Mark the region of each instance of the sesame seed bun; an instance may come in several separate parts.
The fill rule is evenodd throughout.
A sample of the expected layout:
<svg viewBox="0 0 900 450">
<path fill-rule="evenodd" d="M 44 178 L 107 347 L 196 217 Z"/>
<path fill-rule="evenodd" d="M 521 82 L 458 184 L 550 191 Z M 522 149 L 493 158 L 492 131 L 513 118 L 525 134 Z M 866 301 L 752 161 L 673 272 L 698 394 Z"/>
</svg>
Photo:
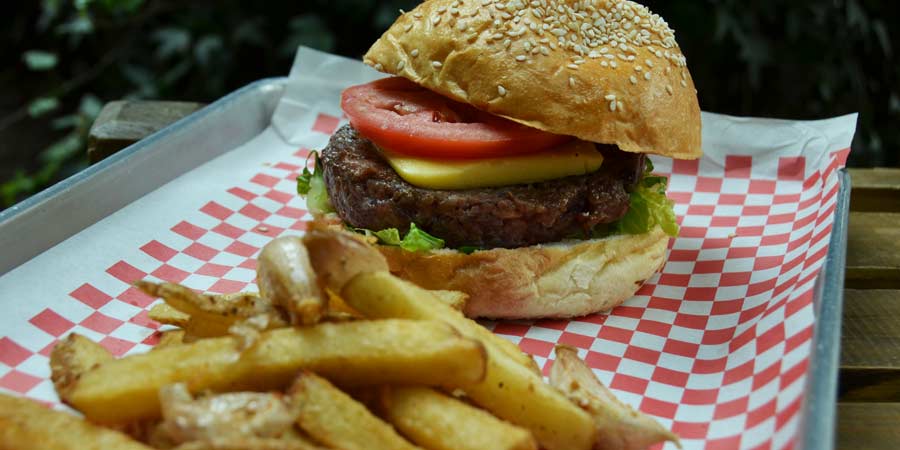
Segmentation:
<svg viewBox="0 0 900 450">
<path fill-rule="evenodd" d="M 636 235 L 623 235 L 580 241 L 569 241 L 511 249 L 498 248 L 466 254 L 447 249 L 424 252 L 407 252 L 397 247 L 377 246 L 387 260 L 392 273 L 427 289 L 453 290 L 465 292 L 470 296 L 464 311 L 467 316 L 500 319 L 562 318 L 579 316 L 612 309 L 634 295 L 646 279 L 656 273 L 665 261 L 668 237 L 662 230 L 656 228 L 648 233 Z"/>
<path fill-rule="evenodd" d="M 700 111 L 694 85 L 683 56 L 666 22 L 643 6 L 630 1 L 592 0 L 429 0 L 401 16 L 368 51 L 363 61 L 381 71 L 404 77 L 448 97 L 532 127 L 593 142 L 615 144 L 624 151 L 655 154 L 681 159 L 694 159 L 701 156 Z"/>
</svg>

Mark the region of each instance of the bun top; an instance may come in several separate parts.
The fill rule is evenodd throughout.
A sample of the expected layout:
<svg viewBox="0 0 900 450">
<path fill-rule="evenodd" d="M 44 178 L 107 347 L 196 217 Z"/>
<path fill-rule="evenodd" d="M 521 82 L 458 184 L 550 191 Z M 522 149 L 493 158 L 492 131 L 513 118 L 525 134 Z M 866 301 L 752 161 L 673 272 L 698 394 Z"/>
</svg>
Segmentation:
<svg viewBox="0 0 900 450">
<path fill-rule="evenodd" d="M 363 60 L 381 72 L 402 76 L 438 93 L 532 127 L 593 142 L 615 144 L 624 151 L 656 154 L 682 159 L 701 157 L 700 111 L 696 93 L 686 62 L 666 22 L 643 6 L 627 0 L 429 0 L 401 16 L 368 51 Z"/>
</svg>

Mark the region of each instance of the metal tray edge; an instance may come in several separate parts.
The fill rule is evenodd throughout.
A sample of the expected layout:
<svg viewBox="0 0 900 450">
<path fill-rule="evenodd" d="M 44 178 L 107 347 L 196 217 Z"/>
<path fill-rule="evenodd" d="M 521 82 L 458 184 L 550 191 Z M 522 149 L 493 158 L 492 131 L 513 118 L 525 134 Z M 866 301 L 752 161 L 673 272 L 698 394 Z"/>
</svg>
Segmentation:
<svg viewBox="0 0 900 450">
<path fill-rule="evenodd" d="M 800 439 L 798 448 L 805 450 L 832 450 L 835 446 L 835 433 L 838 385 L 838 372 L 840 361 L 841 326 L 843 303 L 844 276 L 846 263 L 847 231 L 849 216 L 850 193 L 852 188 L 850 176 L 845 169 L 840 169 L 840 184 L 831 234 L 825 265 L 818 278 L 815 289 L 815 322 L 813 334 L 813 347 L 811 351 L 805 399 L 801 415 L 802 421 L 799 432 Z"/>
</svg>

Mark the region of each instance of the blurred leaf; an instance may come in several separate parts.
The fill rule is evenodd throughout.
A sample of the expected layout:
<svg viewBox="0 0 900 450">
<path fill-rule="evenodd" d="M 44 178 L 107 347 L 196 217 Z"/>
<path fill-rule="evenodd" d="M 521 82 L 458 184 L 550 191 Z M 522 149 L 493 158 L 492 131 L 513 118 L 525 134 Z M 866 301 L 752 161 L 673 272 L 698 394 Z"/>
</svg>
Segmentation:
<svg viewBox="0 0 900 450">
<path fill-rule="evenodd" d="M 81 151 L 82 145 L 80 133 L 72 132 L 56 142 L 40 153 L 40 159 L 46 163 L 60 163 L 67 160 Z"/>
<path fill-rule="evenodd" d="M 94 0 L 74 0 L 74 5 L 77 11 L 86 11 L 90 4 Z"/>
<path fill-rule="evenodd" d="M 128 63 L 130 64 L 123 64 L 120 69 L 124 78 L 137 88 L 128 98 L 149 98 L 156 97 L 158 91 L 153 73 L 151 72 L 149 68 Z"/>
<path fill-rule="evenodd" d="M 29 104 L 28 109 L 29 115 L 34 118 L 40 117 L 58 108 L 59 106 L 59 100 L 54 97 L 42 97 L 36 99 Z"/>
<path fill-rule="evenodd" d="M 45 71 L 54 68 L 58 63 L 57 55 L 53 53 L 41 50 L 30 50 L 23 53 L 23 58 L 29 69 L 36 71 Z"/>
<path fill-rule="evenodd" d="M 56 33 L 63 35 L 72 35 L 79 36 L 89 34 L 94 31 L 94 26 L 90 17 L 86 15 L 78 15 L 58 26 L 56 29 Z"/>
<path fill-rule="evenodd" d="M 23 194 L 29 194 L 35 190 L 35 181 L 28 177 L 22 169 L 16 171 L 11 179 L 1 184 L 0 185 L 0 198 L 2 198 L 4 206 L 10 206 L 17 202 L 19 196 Z"/>
<path fill-rule="evenodd" d="M 180 28 L 164 28 L 156 31 L 153 35 L 153 39 L 159 44 L 156 51 L 156 58 L 163 61 L 173 55 L 186 53 L 190 45 L 191 35 L 187 30 Z"/>
<path fill-rule="evenodd" d="M 237 44 L 245 44 L 253 46 L 264 46 L 266 43 L 266 39 L 262 29 L 263 22 L 262 18 L 256 17 L 240 24 L 234 31 L 232 34 L 233 41 Z"/>
<path fill-rule="evenodd" d="M 194 48 L 194 56 L 200 66 L 210 66 L 213 59 L 224 51 L 224 47 L 222 39 L 216 35 L 207 35 L 199 39 Z"/>
<path fill-rule="evenodd" d="M 56 20 L 61 8 L 60 8 L 63 0 L 41 0 L 42 10 L 37 26 L 39 30 L 43 31 L 47 29 L 52 21 Z"/>
<path fill-rule="evenodd" d="M 111 13 L 124 13 L 126 14 L 135 12 L 144 4 L 144 0 L 100 0 L 101 7 Z"/>
<path fill-rule="evenodd" d="M 81 124 L 82 120 L 81 116 L 77 114 L 71 114 L 55 119 L 51 122 L 51 127 L 55 130 L 61 130 L 73 128 L 77 127 Z"/>
<path fill-rule="evenodd" d="M 104 104 L 95 95 L 88 93 L 82 97 L 79 107 L 79 112 L 88 119 L 92 121 L 98 116 Z"/>
<path fill-rule="evenodd" d="M 320 16 L 313 14 L 305 14 L 291 19 L 288 25 L 288 35 L 281 49 L 281 53 L 286 56 L 292 56 L 300 45 L 311 47 L 323 51 L 333 51 L 335 44 L 335 37 L 323 21 Z"/>
</svg>

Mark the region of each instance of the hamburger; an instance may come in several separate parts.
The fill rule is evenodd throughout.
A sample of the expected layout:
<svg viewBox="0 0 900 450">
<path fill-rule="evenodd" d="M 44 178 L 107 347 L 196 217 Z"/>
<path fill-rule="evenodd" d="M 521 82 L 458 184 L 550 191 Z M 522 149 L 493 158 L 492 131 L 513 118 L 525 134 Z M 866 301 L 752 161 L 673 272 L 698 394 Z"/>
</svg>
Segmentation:
<svg viewBox="0 0 900 450">
<path fill-rule="evenodd" d="M 635 2 L 608 0 L 430 0 L 401 15 L 364 56 L 365 63 L 391 76 L 343 91 L 342 108 L 350 120 L 315 157 L 315 171 L 305 170 L 297 186 L 317 220 L 339 224 L 376 240 L 394 273 L 425 288 L 460 290 L 470 295 L 466 315 L 489 318 L 571 317 L 608 310 L 624 302 L 663 265 L 669 238 L 679 232 L 671 202 L 665 196 L 666 178 L 654 176 L 647 153 L 686 160 L 701 157 L 700 110 L 693 82 L 673 32 L 662 18 Z"/>
</svg>

